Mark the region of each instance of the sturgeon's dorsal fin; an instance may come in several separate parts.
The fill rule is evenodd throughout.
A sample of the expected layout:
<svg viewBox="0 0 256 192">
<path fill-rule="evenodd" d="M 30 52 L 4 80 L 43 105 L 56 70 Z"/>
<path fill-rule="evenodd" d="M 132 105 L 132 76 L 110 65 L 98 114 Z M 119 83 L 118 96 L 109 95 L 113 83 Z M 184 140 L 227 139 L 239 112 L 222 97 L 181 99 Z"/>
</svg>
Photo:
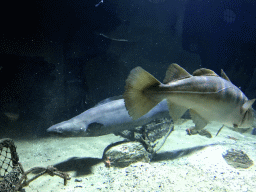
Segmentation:
<svg viewBox="0 0 256 192">
<path fill-rule="evenodd" d="M 218 76 L 215 72 L 209 69 L 203 68 L 199 68 L 201 69 L 198 69 L 193 72 L 193 76 Z"/>
<path fill-rule="evenodd" d="M 164 84 L 169 83 L 169 82 L 183 79 L 187 78 L 192 77 L 192 75 L 188 73 L 185 69 L 181 67 L 177 64 L 173 63 L 175 64 L 171 64 L 168 68 L 166 72 L 166 75 L 163 81 Z"/>
<path fill-rule="evenodd" d="M 95 107 L 101 105 L 108 103 L 112 101 L 119 100 L 119 99 L 123 99 L 123 96 L 121 95 L 117 96 L 115 96 L 107 98 L 99 102 L 95 105 Z"/>
<path fill-rule="evenodd" d="M 255 101 L 255 99 L 251 99 L 253 100 L 249 100 L 244 103 L 241 108 L 241 112 L 240 110 L 241 114 L 243 114 L 252 106 Z"/>
<path fill-rule="evenodd" d="M 222 68 L 221 70 L 221 77 L 226 80 L 231 82 L 227 75 L 226 74 L 223 70 Z"/>
</svg>

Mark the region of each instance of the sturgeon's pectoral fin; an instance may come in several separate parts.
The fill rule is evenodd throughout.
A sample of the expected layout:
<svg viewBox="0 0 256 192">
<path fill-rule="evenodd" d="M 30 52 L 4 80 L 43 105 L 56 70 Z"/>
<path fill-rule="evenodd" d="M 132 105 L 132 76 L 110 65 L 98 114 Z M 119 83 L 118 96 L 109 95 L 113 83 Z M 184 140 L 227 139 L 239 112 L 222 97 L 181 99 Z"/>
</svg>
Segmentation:
<svg viewBox="0 0 256 192">
<path fill-rule="evenodd" d="M 191 109 L 188 111 L 190 111 L 191 119 L 192 119 L 194 124 L 195 124 L 195 127 L 191 128 L 192 129 L 187 130 L 188 134 L 196 134 L 204 128 L 208 123 L 208 121 L 206 120 L 198 114 L 195 110 Z"/>
<path fill-rule="evenodd" d="M 100 133 L 104 127 L 104 125 L 100 123 L 94 122 L 92 123 L 90 123 L 87 128 L 86 131 L 88 134 L 88 135 L 93 136 L 94 136 L 94 134 Z"/>
<path fill-rule="evenodd" d="M 175 124 L 177 120 L 181 118 L 183 114 L 187 111 L 187 108 L 184 107 L 176 104 L 169 101 L 167 101 L 168 105 L 169 113 L 172 118 Z"/>
</svg>

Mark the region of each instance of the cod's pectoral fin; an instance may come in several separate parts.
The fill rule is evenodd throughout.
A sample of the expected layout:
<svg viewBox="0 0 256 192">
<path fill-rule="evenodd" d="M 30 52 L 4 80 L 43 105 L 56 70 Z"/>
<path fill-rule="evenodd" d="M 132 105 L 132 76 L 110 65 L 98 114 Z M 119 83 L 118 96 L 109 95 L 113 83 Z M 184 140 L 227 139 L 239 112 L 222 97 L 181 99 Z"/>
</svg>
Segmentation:
<svg viewBox="0 0 256 192">
<path fill-rule="evenodd" d="M 215 72 L 209 69 L 203 68 L 199 68 L 201 69 L 198 69 L 193 72 L 193 76 L 218 76 Z"/>
<path fill-rule="evenodd" d="M 189 135 L 194 134 L 196 134 L 200 132 L 208 123 L 208 121 L 206 120 L 198 114 L 195 110 L 191 109 L 189 111 L 194 124 L 195 124 L 195 127 L 192 128 L 187 130 L 187 131 Z"/>
<path fill-rule="evenodd" d="M 171 102 L 168 99 L 167 101 L 168 105 L 169 113 L 172 118 L 174 122 L 175 123 L 176 123 L 188 109 L 184 107 Z"/>
<path fill-rule="evenodd" d="M 243 114 L 252 106 L 255 101 L 255 99 L 251 99 L 253 100 L 249 100 L 244 103 L 241 108 L 241 112 L 240 110 L 241 114 Z"/>
<path fill-rule="evenodd" d="M 226 74 L 223 70 L 222 68 L 221 70 L 221 77 L 226 80 L 231 82 L 227 75 Z"/>
<path fill-rule="evenodd" d="M 186 78 L 192 77 L 192 75 L 185 70 L 185 69 L 181 67 L 177 64 L 171 64 L 168 68 L 166 72 L 166 75 L 163 81 L 164 84 L 168 83 L 172 81 L 180 80 Z"/>
</svg>

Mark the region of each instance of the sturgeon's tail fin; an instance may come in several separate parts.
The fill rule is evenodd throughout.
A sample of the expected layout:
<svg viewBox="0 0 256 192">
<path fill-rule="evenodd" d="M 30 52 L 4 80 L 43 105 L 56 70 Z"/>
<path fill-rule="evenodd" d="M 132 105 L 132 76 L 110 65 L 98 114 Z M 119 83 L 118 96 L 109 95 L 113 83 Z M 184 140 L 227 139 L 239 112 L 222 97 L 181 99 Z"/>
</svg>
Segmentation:
<svg viewBox="0 0 256 192">
<path fill-rule="evenodd" d="M 125 91 L 123 95 L 125 103 L 126 108 L 130 116 L 135 120 L 139 118 L 147 113 L 154 107 L 158 104 L 158 102 L 151 99 L 146 95 L 145 90 L 146 90 L 150 87 L 152 87 L 157 86 L 161 84 L 157 79 L 140 67 L 135 67 L 130 73 L 126 81 Z"/>
</svg>

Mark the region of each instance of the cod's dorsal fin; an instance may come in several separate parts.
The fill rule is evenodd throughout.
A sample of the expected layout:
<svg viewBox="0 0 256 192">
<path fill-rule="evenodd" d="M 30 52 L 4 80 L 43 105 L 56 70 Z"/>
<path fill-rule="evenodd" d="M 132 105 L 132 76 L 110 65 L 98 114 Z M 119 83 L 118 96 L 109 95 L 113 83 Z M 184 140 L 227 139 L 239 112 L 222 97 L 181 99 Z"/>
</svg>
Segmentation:
<svg viewBox="0 0 256 192">
<path fill-rule="evenodd" d="M 221 70 L 221 77 L 226 80 L 231 82 L 227 75 L 226 74 L 223 70 L 222 68 Z"/>
<path fill-rule="evenodd" d="M 180 80 L 182 79 L 191 77 L 191 73 L 190 75 L 185 69 L 181 67 L 177 64 L 173 63 L 175 64 L 171 64 L 168 68 L 166 72 L 166 75 L 163 81 L 164 84 L 168 83 L 172 81 Z"/>
<path fill-rule="evenodd" d="M 209 69 L 203 68 L 199 68 L 201 69 L 198 69 L 193 72 L 193 76 L 218 76 L 215 72 Z"/>
</svg>

